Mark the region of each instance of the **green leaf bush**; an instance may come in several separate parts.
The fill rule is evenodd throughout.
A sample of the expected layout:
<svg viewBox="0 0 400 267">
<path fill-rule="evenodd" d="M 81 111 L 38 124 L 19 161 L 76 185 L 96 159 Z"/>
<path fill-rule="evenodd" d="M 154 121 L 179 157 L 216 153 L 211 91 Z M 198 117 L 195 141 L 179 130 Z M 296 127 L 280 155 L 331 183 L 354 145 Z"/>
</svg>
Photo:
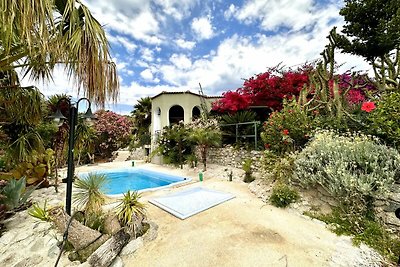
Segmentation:
<svg viewBox="0 0 400 267">
<path fill-rule="evenodd" d="M 308 141 L 316 127 L 313 123 L 313 116 L 308 112 L 297 104 L 295 100 L 288 102 L 284 102 L 284 106 L 282 110 L 278 112 L 277 111 L 270 114 L 268 121 L 264 123 L 264 130 L 261 134 L 261 137 L 265 145 L 265 148 L 277 154 L 281 155 L 287 152 L 296 150 L 302 148 Z"/>
<path fill-rule="evenodd" d="M 277 207 L 284 208 L 297 201 L 300 197 L 298 192 L 292 188 L 285 184 L 277 183 L 273 188 L 272 193 L 270 197 L 270 203 Z"/>
<path fill-rule="evenodd" d="M 308 145 L 304 150 L 300 152 L 294 163 L 294 174 L 293 178 L 298 181 L 303 185 L 308 186 L 320 185 L 329 192 L 332 196 L 337 197 L 339 201 L 344 201 L 358 198 L 364 200 L 386 194 L 390 187 L 399 176 L 400 160 L 400 155 L 396 150 L 381 144 L 374 138 L 360 134 L 355 134 L 339 135 L 332 131 L 321 131 L 315 135 L 314 139 Z"/>
<path fill-rule="evenodd" d="M 388 144 L 398 147 L 400 139 L 400 92 L 395 92 L 391 93 L 388 93 L 382 96 L 379 102 L 377 102 L 377 106 L 375 110 L 371 111 L 369 114 L 368 119 L 370 123 L 370 127 L 371 133 L 381 138 Z"/>
</svg>

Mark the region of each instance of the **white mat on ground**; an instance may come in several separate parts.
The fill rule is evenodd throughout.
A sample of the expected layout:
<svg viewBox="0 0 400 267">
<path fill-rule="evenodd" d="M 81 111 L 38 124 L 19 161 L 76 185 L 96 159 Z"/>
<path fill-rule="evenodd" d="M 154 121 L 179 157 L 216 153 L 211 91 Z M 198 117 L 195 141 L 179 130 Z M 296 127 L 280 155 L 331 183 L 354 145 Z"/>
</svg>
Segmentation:
<svg viewBox="0 0 400 267">
<path fill-rule="evenodd" d="M 172 214 L 177 217 L 181 219 L 185 219 L 191 216 L 201 212 L 215 206 L 221 203 L 229 200 L 235 197 L 235 196 L 229 193 L 222 192 L 204 188 L 200 187 L 190 189 L 175 193 L 164 196 L 149 200 L 149 202 Z"/>
</svg>

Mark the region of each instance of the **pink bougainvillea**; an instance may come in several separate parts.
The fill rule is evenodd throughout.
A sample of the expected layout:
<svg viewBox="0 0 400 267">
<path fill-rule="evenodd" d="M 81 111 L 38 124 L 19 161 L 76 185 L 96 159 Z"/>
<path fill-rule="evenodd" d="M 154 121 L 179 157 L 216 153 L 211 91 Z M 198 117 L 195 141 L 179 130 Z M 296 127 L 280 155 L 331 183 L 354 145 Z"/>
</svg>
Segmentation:
<svg viewBox="0 0 400 267">
<path fill-rule="evenodd" d="M 128 142 L 131 133 L 131 129 L 132 125 L 129 119 L 112 111 L 108 111 L 100 110 L 95 113 L 97 120 L 95 126 L 97 132 L 98 138 L 97 150 L 106 157 L 110 157 L 112 152 L 117 150 Z"/>
</svg>

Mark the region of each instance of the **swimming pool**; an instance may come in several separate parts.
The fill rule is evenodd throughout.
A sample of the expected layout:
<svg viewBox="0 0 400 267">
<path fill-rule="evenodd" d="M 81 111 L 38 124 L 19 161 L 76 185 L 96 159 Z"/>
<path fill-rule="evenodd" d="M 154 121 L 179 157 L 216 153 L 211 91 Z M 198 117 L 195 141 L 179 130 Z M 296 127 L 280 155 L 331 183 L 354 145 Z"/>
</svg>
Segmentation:
<svg viewBox="0 0 400 267">
<path fill-rule="evenodd" d="M 101 174 L 105 174 L 108 182 L 104 189 L 105 193 L 109 195 L 119 195 L 125 193 L 129 190 L 136 190 L 140 192 L 154 190 L 162 188 L 187 182 L 191 180 L 190 178 L 181 177 L 144 169 L 136 168 L 125 168 L 123 169 L 103 170 L 99 170 L 91 173 Z M 78 176 L 83 179 L 89 173 L 83 173 Z"/>
</svg>

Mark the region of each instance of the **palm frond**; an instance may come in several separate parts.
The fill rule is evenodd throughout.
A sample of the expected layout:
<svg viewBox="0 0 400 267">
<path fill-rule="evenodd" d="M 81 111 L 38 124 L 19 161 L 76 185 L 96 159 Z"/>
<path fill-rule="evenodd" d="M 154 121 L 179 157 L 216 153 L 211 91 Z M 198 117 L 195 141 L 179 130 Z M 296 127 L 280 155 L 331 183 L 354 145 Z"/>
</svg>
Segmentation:
<svg viewBox="0 0 400 267">
<path fill-rule="evenodd" d="M 74 202 L 79 208 L 83 208 L 86 214 L 96 213 L 101 210 L 101 206 L 105 203 L 105 195 L 103 191 L 105 186 L 107 182 L 106 176 L 103 174 L 89 173 L 87 177 L 81 178 L 75 181 L 76 192 L 74 194 Z"/>
</svg>

